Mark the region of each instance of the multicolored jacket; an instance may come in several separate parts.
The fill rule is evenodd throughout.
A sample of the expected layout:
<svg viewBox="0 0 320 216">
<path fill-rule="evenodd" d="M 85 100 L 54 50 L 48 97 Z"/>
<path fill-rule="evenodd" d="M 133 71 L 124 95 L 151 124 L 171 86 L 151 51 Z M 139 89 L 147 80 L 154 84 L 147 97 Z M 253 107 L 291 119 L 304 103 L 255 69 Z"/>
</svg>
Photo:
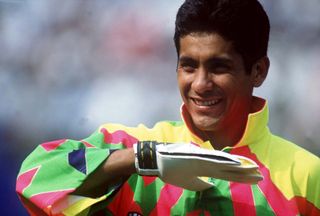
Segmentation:
<svg viewBox="0 0 320 216">
<path fill-rule="evenodd" d="M 214 182 L 215 186 L 202 192 L 196 192 L 190 191 L 164 183 L 159 178 L 133 175 L 119 187 L 111 188 L 101 197 L 94 199 L 85 197 L 70 195 L 84 180 L 91 173 L 105 160 L 113 149 L 129 148 L 139 140 L 154 140 L 160 142 L 194 142 L 205 148 L 212 149 L 212 145 L 200 139 L 190 128 L 186 110 L 182 106 L 182 114 L 184 121 L 178 122 L 165 121 L 157 123 L 152 129 L 146 128 L 143 124 L 136 127 L 128 127 L 117 124 L 109 124 L 103 125 L 88 138 L 78 141 L 65 139 L 41 144 L 27 158 L 22 165 L 17 181 L 16 189 L 22 202 L 31 215 L 129 215 L 133 216 L 144 215 L 232 215 L 240 216 L 269 215 L 291 216 L 296 215 L 320 216 L 320 162 L 319 158 L 294 144 L 272 134 L 267 127 L 268 117 L 267 103 L 261 99 L 262 107 L 260 111 L 250 114 L 245 131 L 242 138 L 235 146 L 225 148 L 224 151 L 249 157 L 257 163 L 265 179 L 256 185 L 250 185 L 209 178 L 209 181 Z"/>
</svg>

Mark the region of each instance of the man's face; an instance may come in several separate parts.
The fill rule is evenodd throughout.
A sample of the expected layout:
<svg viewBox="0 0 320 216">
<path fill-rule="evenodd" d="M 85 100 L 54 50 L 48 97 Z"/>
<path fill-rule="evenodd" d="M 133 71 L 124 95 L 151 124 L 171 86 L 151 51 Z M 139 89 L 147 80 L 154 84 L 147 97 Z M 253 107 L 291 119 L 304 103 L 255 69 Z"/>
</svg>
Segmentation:
<svg viewBox="0 0 320 216">
<path fill-rule="evenodd" d="M 213 33 L 211 34 L 192 34 L 185 36 L 180 39 L 180 51 L 179 55 L 177 73 L 179 89 L 184 103 L 191 116 L 194 126 L 199 129 L 205 131 L 216 131 L 233 124 L 243 123 L 246 119 L 251 107 L 252 93 L 254 84 L 252 75 L 246 73 L 242 57 L 234 49 L 232 43 L 226 40 L 219 35 Z"/>
</svg>

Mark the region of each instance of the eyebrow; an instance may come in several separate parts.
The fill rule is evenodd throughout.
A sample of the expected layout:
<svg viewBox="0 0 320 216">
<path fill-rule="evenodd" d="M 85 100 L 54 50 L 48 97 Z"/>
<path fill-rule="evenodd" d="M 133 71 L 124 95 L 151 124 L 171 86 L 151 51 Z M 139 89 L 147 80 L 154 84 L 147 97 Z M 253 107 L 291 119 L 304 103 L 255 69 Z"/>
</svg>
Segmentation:
<svg viewBox="0 0 320 216">
<path fill-rule="evenodd" d="M 208 58 L 210 59 L 206 60 L 205 64 L 215 64 L 219 63 L 222 64 L 220 63 L 227 64 L 231 64 L 232 62 L 232 60 L 228 58 L 224 57 L 211 57 L 213 58 Z"/>
<path fill-rule="evenodd" d="M 185 56 L 181 56 L 183 57 L 179 57 L 179 62 L 187 62 L 192 63 L 196 63 L 199 62 L 191 57 Z"/>
<path fill-rule="evenodd" d="M 205 62 L 205 64 L 215 64 L 219 63 L 230 64 L 232 63 L 232 60 L 228 58 L 224 57 L 212 57 L 208 59 Z M 179 58 L 179 62 L 185 62 L 189 63 L 198 64 L 198 61 L 191 57 L 187 56 L 182 56 Z"/>
</svg>

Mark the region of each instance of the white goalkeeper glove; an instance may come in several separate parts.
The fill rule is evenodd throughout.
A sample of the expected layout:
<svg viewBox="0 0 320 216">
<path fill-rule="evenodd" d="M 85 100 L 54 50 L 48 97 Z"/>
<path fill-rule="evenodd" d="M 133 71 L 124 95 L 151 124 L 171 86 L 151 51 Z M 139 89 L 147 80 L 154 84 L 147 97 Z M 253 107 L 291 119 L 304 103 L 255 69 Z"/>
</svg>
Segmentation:
<svg viewBox="0 0 320 216">
<path fill-rule="evenodd" d="M 154 141 L 141 141 L 134 145 L 134 150 L 136 158 L 135 166 L 139 175 L 153 176 L 157 176 L 162 180 L 167 183 L 187 189 L 195 191 L 201 191 L 213 186 L 213 184 L 200 177 L 211 177 L 231 181 L 251 184 L 255 184 L 263 178 L 258 170 L 258 165 L 250 159 L 242 156 L 230 154 L 220 151 L 204 149 L 191 144 L 182 143 L 172 144 L 158 143 Z"/>
</svg>

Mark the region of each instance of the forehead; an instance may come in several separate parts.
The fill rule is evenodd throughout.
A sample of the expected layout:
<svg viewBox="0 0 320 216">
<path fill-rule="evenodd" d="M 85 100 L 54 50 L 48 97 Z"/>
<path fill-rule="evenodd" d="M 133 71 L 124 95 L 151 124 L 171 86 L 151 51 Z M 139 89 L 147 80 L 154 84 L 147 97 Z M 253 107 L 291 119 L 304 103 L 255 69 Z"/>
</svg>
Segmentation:
<svg viewBox="0 0 320 216">
<path fill-rule="evenodd" d="M 186 35 L 180 38 L 180 48 L 179 57 L 186 56 L 194 58 L 201 58 L 222 57 L 231 58 L 231 57 L 239 54 L 234 50 L 232 42 L 225 39 L 217 33 L 194 33 Z"/>
</svg>

